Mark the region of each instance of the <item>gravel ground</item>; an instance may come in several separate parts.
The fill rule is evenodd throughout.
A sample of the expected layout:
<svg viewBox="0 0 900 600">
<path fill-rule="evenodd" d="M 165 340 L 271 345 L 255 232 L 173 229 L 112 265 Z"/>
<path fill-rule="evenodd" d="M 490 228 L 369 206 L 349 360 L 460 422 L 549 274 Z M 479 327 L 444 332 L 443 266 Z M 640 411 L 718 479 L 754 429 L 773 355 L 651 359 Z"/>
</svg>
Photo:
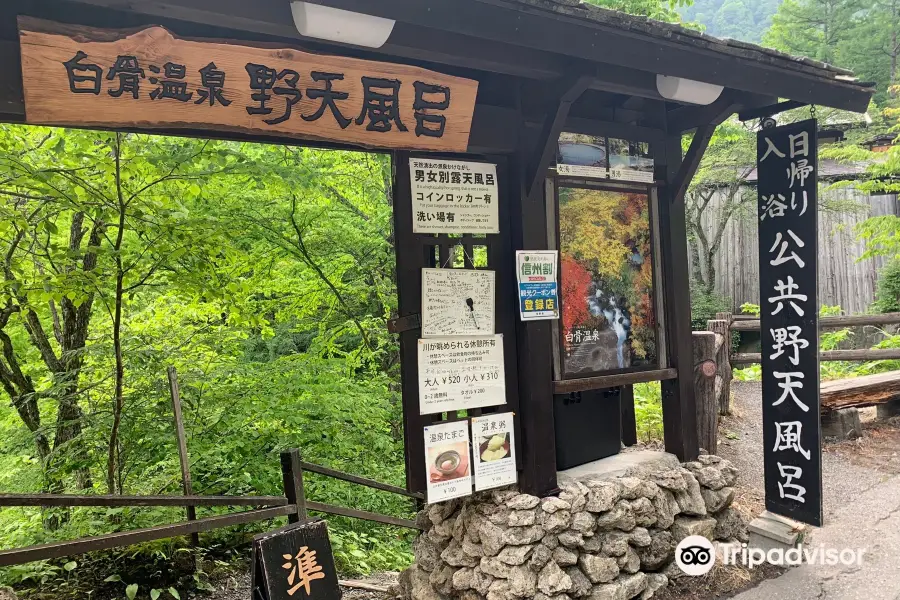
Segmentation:
<svg viewBox="0 0 900 600">
<path fill-rule="evenodd" d="M 238 574 L 234 574 L 223 577 L 213 583 L 216 591 L 188 595 L 191 600 L 250 600 L 250 576 L 248 570 Z M 385 600 L 389 598 L 387 594 L 352 588 L 342 587 L 343 600 Z M 398 572 L 386 572 L 355 580 L 385 588 L 397 583 Z"/>
<path fill-rule="evenodd" d="M 736 382 L 732 383 L 733 398 L 732 414 L 721 421 L 718 454 L 732 461 L 740 471 L 738 502 L 758 515 L 764 507 L 764 481 L 762 451 L 762 409 L 761 386 L 759 382 Z M 856 496 L 882 483 L 888 475 L 884 469 L 873 464 L 865 465 L 854 457 L 855 451 L 866 446 L 870 439 L 869 430 L 866 437 L 858 441 L 839 443 L 826 440 L 823 451 L 823 504 L 825 520 L 834 515 L 836 510 L 852 502 Z"/>
</svg>

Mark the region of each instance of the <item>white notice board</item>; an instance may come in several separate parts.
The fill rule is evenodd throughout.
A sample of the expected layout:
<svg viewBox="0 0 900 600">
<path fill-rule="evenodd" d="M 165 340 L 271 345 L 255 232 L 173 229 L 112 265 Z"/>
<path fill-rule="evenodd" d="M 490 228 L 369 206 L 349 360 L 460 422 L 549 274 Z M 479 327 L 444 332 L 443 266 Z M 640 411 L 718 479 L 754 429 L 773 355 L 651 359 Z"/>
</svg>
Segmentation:
<svg viewBox="0 0 900 600">
<path fill-rule="evenodd" d="M 424 415 L 489 406 L 506 404 L 503 340 L 502 334 L 487 336 L 470 336 L 422 339 L 418 340 L 418 378 L 420 413 Z"/>
<path fill-rule="evenodd" d="M 513 423 L 514 413 L 497 413 L 471 418 L 474 474 L 476 492 L 517 483 L 517 473 L 515 455 L 515 444 Z"/>
<path fill-rule="evenodd" d="M 462 421 L 438 424 L 424 427 L 425 451 L 425 462 L 427 473 L 426 500 L 428 504 L 470 495 L 472 490 L 468 421 Z"/>
<path fill-rule="evenodd" d="M 462 335 L 486 335 L 494 333 L 495 284 L 495 272 L 486 270 L 424 268 L 422 272 L 422 337 L 427 338 L 439 336 Z"/>
<path fill-rule="evenodd" d="M 496 164 L 487 163 L 410 158 L 410 175 L 414 233 L 473 233 L 494 234 L 499 233 L 498 192 Z"/>
</svg>

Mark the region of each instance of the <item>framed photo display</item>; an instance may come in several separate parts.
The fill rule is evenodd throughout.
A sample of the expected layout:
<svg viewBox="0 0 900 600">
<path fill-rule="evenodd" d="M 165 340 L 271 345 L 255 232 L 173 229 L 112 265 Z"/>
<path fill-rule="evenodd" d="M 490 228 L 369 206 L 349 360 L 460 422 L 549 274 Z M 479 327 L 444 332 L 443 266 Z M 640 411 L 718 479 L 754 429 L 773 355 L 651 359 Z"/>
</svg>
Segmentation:
<svg viewBox="0 0 900 600">
<path fill-rule="evenodd" d="M 660 363 L 654 261 L 650 186 L 632 183 L 626 184 L 579 179 L 557 178 L 554 183 L 560 270 L 559 289 L 561 312 L 558 328 L 558 376 L 563 379 L 580 378 L 623 372 L 656 369 Z"/>
</svg>

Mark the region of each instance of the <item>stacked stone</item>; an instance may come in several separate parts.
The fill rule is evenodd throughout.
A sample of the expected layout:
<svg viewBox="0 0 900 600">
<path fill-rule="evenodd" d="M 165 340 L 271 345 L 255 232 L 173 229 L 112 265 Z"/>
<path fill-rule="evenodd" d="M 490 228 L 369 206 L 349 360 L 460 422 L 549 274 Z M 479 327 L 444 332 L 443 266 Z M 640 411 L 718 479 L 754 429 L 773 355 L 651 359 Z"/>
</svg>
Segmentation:
<svg viewBox="0 0 900 600">
<path fill-rule="evenodd" d="M 706 454 L 695 461 L 659 471 L 606 479 L 567 479 L 560 482 L 560 497 L 539 498 L 509 489 L 476 494 L 465 499 L 430 505 L 417 518 L 424 530 L 414 544 L 416 563 L 401 575 L 400 594 L 408 600 L 510 600 L 530 598 L 537 600 L 615 600 L 648 599 L 681 572 L 673 562 L 676 543 L 690 535 L 702 535 L 710 539 L 746 540 L 746 521 L 732 506 L 737 470 L 726 460 Z"/>
</svg>

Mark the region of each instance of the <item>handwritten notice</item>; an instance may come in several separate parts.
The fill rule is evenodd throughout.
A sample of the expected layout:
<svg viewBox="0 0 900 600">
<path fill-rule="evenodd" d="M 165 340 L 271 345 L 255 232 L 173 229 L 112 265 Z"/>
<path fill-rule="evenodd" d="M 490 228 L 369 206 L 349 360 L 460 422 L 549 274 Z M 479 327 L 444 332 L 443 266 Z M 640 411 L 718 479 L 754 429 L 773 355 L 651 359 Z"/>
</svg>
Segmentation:
<svg viewBox="0 0 900 600">
<path fill-rule="evenodd" d="M 413 216 L 413 232 L 418 233 L 499 233 L 499 217 L 497 199 L 497 173 L 495 164 L 486 163 L 410 158 L 410 169 Z"/>
<path fill-rule="evenodd" d="M 420 411 L 422 415 L 506 404 L 503 344 L 502 334 L 488 336 L 475 336 L 422 339 L 418 340 L 418 376 Z"/>
<path fill-rule="evenodd" d="M 495 284 L 495 272 L 483 270 L 445 269 L 431 269 L 427 268 L 422 270 L 422 337 L 427 338 L 442 336 L 467 335 L 486 335 L 494 333 Z"/>
<path fill-rule="evenodd" d="M 517 474 L 515 456 L 515 444 L 513 426 L 514 413 L 499 413 L 471 418 L 475 490 L 480 491 L 517 483 Z"/>
<path fill-rule="evenodd" d="M 425 455 L 425 462 L 428 476 L 426 493 L 428 504 L 471 495 L 472 489 L 468 421 L 457 421 L 424 427 Z"/>
</svg>

